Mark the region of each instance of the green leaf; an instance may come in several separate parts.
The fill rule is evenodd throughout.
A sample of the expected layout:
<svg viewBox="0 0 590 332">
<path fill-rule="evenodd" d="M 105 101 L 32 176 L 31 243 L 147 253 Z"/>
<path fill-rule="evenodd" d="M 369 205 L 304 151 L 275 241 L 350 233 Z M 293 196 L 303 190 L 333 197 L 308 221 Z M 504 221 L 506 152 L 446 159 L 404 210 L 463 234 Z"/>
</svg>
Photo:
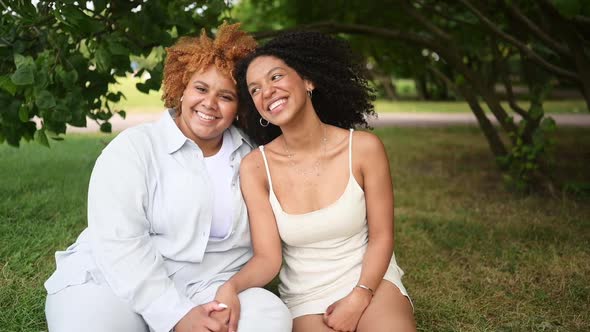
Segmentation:
<svg viewBox="0 0 590 332">
<path fill-rule="evenodd" d="M 100 125 L 100 131 L 106 133 L 111 133 L 112 129 L 112 126 L 110 122 L 105 122 Z"/>
<path fill-rule="evenodd" d="M 114 55 L 123 55 L 127 56 L 130 54 L 130 50 L 128 49 L 122 44 L 116 41 L 112 40 L 108 40 L 108 44 L 110 52 Z"/>
<path fill-rule="evenodd" d="M 64 83 L 66 87 L 70 87 L 70 88 L 74 86 L 78 79 L 78 74 L 76 70 L 74 69 L 71 70 L 66 72 L 66 74 L 64 77 Z"/>
<path fill-rule="evenodd" d="M 27 122 L 29 119 L 29 115 L 27 110 L 26 107 L 20 107 L 18 111 L 19 118 L 22 123 Z"/>
<path fill-rule="evenodd" d="M 106 7 L 106 0 L 93 0 L 94 8 L 97 13 L 101 13 Z"/>
<path fill-rule="evenodd" d="M 17 86 L 13 83 L 10 77 L 6 75 L 2 75 L 4 76 L 0 76 L 0 87 L 9 93 L 13 96 L 14 96 L 17 90 Z"/>
<path fill-rule="evenodd" d="M 48 139 L 44 129 L 40 129 L 35 132 L 34 137 L 35 141 L 40 144 L 47 147 L 50 147 Z"/>
<path fill-rule="evenodd" d="M 576 15 L 581 13 L 582 7 L 582 1 L 578 0 L 553 0 L 553 5 L 557 8 L 560 13 L 568 18 L 570 18 Z"/>
<path fill-rule="evenodd" d="M 46 88 L 49 82 L 49 75 L 47 69 L 41 69 L 41 70 L 35 72 L 35 86 L 38 88 Z"/>
<path fill-rule="evenodd" d="M 103 46 L 99 46 L 95 53 L 95 60 L 97 67 L 98 71 L 103 72 L 107 72 L 110 68 L 111 59 L 111 55 L 108 50 L 104 47 Z"/>
<path fill-rule="evenodd" d="M 30 85 L 34 83 L 34 72 L 32 67 L 28 66 L 22 66 L 16 70 L 10 77 L 11 81 L 16 85 Z"/>
<path fill-rule="evenodd" d="M 47 90 L 43 90 L 37 94 L 36 95 L 35 103 L 39 108 L 40 109 L 45 110 L 50 109 L 55 107 L 56 103 L 54 96 L 48 91 Z"/>
<path fill-rule="evenodd" d="M 136 87 L 139 91 L 144 93 L 147 94 L 149 93 L 150 89 L 149 85 L 148 85 L 144 83 L 136 83 Z"/>
<path fill-rule="evenodd" d="M 116 92 L 118 93 L 109 92 L 106 97 L 107 97 L 108 100 L 115 102 L 115 103 L 120 101 L 122 95 L 124 94 L 120 91 Z"/>
<path fill-rule="evenodd" d="M 529 110 L 529 114 L 532 119 L 535 120 L 539 119 L 544 116 L 544 111 L 542 105 L 534 104 L 532 104 Z"/>
<path fill-rule="evenodd" d="M 543 119 L 540 125 L 541 128 L 545 131 L 550 131 L 548 132 L 554 131 L 557 127 L 556 123 L 554 119 L 550 117 L 547 117 Z"/>
<path fill-rule="evenodd" d="M 17 53 L 13 55 L 14 61 L 16 68 L 21 68 L 19 67 L 25 66 L 34 65 L 34 61 L 33 61 L 32 57 L 28 56 L 24 56 L 20 54 Z"/>
<path fill-rule="evenodd" d="M 121 118 L 125 119 L 126 117 L 126 112 L 123 110 L 121 110 L 117 112 Z"/>
</svg>

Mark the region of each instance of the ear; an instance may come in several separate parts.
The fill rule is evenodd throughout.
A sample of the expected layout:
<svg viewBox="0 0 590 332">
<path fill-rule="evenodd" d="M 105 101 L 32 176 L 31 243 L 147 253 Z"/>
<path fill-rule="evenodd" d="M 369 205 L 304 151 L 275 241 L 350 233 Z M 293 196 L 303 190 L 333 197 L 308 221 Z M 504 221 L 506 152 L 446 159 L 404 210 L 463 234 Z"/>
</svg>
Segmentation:
<svg viewBox="0 0 590 332">
<path fill-rule="evenodd" d="M 307 91 L 313 90 L 315 89 L 315 85 L 312 81 L 305 79 L 304 80 L 305 87 Z"/>
</svg>

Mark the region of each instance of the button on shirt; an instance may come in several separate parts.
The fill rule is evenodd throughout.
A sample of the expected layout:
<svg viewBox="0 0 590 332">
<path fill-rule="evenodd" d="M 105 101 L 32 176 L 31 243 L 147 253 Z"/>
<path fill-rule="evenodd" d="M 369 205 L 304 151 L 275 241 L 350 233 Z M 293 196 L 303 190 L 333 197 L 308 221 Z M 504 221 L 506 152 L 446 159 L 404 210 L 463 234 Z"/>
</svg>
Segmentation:
<svg viewBox="0 0 590 332">
<path fill-rule="evenodd" d="M 227 237 L 221 241 L 209 242 L 212 217 L 212 183 L 207 174 L 202 151 L 195 143 L 185 137 L 174 122 L 174 110 L 168 110 L 158 122 L 129 128 L 118 135 L 103 151 L 97 160 L 90 180 L 88 198 L 88 227 L 69 249 L 56 253 L 57 270 L 44 284 L 49 294 L 54 293 L 68 286 L 86 282 L 107 283 L 115 294 L 127 302 L 147 323 L 155 332 L 168 331 L 195 305 L 190 299 L 202 288 L 216 281 L 225 281 L 234 274 L 251 258 L 252 254 L 246 208 L 240 191 L 238 174 L 240 160 L 252 150 L 252 145 L 238 128 L 230 127 L 226 132 L 231 139 L 233 150 L 230 155 L 230 165 L 233 171 L 231 193 L 233 220 Z"/>
</svg>

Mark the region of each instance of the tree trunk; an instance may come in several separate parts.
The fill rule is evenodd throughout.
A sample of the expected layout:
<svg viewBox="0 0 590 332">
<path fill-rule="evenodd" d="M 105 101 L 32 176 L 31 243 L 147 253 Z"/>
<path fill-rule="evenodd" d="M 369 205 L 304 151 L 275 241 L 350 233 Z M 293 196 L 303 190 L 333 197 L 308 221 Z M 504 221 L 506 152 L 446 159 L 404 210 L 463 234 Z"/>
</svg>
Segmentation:
<svg viewBox="0 0 590 332">
<path fill-rule="evenodd" d="M 390 76 L 381 74 L 377 74 L 376 76 L 377 80 L 381 83 L 382 86 L 387 99 L 392 100 L 394 100 L 399 99 L 398 98 L 395 87 L 393 84 Z"/>
<path fill-rule="evenodd" d="M 462 57 L 458 52 L 458 48 L 449 43 L 443 48 L 442 46 L 439 50 L 444 57 L 465 79 L 475 91 L 474 95 L 480 95 L 486 103 L 500 124 L 507 133 L 511 133 L 516 132 L 516 127 L 513 121 L 509 118 L 507 113 L 501 105 L 499 98 L 493 89 L 488 89 L 484 82 L 485 80 L 470 69 L 461 61 Z"/>
<path fill-rule="evenodd" d="M 427 83 L 426 75 L 420 75 L 419 77 L 415 79 L 416 84 L 416 88 L 421 100 L 430 100 L 431 96 L 428 90 Z"/>
<path fill-rule="evenodd" d="M 484 111 L 478 103 L 476 95 L 469 89 L 460 87 L 456 85 L 443 73 L 434 67 L 430 67 L 431 71 L 451 88 L 464 97 L 473 112 L 493 154 L 496 158 L 504 156 L 508 153 L 507 152 L 505 145 L 500 138 L 496 129 L 486 115 Z"/>
</svg>

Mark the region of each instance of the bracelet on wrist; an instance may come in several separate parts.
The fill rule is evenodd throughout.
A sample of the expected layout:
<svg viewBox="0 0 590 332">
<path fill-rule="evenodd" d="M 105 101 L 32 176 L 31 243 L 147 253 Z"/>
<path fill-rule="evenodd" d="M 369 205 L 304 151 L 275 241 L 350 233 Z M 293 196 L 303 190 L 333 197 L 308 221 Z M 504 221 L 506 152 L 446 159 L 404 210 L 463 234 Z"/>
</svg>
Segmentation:
<svg viewBox="0 0 590 332">
<path fill-rule="evenodd" d="M 371 296 L 374 296 L 374 290 L 371 288 L 365 285 L 361 284 L 358 284 L 354 287 L 356 288 L 360 288 L 365 290 L 369 292 Z"/>
</svg>

